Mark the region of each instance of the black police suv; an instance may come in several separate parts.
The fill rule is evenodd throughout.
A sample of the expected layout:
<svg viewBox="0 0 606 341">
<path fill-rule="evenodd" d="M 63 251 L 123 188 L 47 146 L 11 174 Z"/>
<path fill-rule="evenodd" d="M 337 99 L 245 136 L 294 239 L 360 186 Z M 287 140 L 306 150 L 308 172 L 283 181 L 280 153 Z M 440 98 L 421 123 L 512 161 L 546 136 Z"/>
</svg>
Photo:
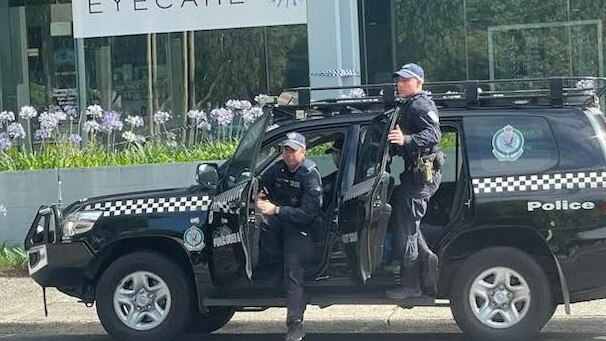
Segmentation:
<svg viewBox="0 0 606 341">
<path fill-rule="evenodd" d="M 465 82 L 427 85 L 440 109 L 441 147 L 446 155 L 442 185 L 431 201 L 422 228 L 430 248 L 440 257 L 437 283 L 425 281 L 426 298 L 402 301 L 386 299 L 384 291 L 397 285 L 398 277 L 390 218 L 392 193 L 401 190 L 398 177 L 403 168 L 401 157 L 391 157 L 386 135 L 394 125 L 400 107 L 393 97 L 393 85 L 365 87 L 366 97 L 310 101 L 311 88 L 299 89 L 281 97 L 296 103 L 265 106 L 265 113 L 247 131 L 233 157 L 223 164 L 201 164 L 197 170 L 197 184 L 186 188 L 118 194 L 78 201 L 66 207 L 41 206 L 25 241 L 31 277 L 43 287 L 53 287 L 90 305 L 94 303 L 105 330 L 118 339 L 166 340 L 180 333 L 210 333 L 227 324 L 235 311 L 258 310 L 285 305 L 280 266 L 269 266 L 263 255 L 278 250 L 263 250 L 260 229 L 262 218 L 254 210 L 261 174 L 280 158 L 280 143 L 288 132 L 297 131 L 307 138 L 308 154 L 326 180 L 322 214 L 313 225 L 315 252 L 306 283 L 309 304 L 325 307 L 336 304 L 393 304 L 403 307 L 449 305 L 460 328 L 472 338 L 487 340 L 522 340 L 536 335 L 553 314 L 557 305 L 582 301 L 606 298 L 606 272 L 601 270 L 606 256 L 606 118 L 597 108 L 597 100 L 604 92 L 604 79 L 553 78 L 517 81 Z M 325 152 L 337 141 L 342 144 L 342 157 L 338 165 Z"/>
</svg>

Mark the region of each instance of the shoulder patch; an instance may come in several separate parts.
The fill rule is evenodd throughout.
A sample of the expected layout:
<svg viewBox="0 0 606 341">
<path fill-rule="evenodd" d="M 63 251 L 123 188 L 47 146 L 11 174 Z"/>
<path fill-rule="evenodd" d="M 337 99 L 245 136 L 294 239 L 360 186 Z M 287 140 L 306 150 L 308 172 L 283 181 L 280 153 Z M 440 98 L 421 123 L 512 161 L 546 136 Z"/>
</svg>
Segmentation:
<svg viewBox="0 0 606 341">
<path fill-rule="evenodd" d="M 306 173 L 310 173 L 313 170 L 317 168 L 316 164 L 311 160 L 309 159 L 305 159 L 301 165 L 301 167 Z"/>
<path fill-rule="evenodd" d="M 439 123 L 439 118 L 438 114 L 434 111 L 432 110 L 428 112 L 428 116 L 431 118 L 434 123 Z"/>
</svg>

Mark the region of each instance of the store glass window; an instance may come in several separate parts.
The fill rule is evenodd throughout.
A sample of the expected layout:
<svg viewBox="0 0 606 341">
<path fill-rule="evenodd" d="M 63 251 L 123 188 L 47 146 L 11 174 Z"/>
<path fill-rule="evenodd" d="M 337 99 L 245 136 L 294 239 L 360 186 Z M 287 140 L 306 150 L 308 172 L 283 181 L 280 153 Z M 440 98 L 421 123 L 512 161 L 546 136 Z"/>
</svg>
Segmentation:
<svg viewBox="0 0 606 341">
<path fill-rule="evenodd" d="M 269 87 L 268 92 L 271 94 L 279 95 L 284 88 L 309 86 L 309 61 L 308 52 L 307 29 L 306 25 L 294 25 L 290 26 L 286 26 L 268 27 L 266 33 L 266 41 L 268 60 L 267 67 L 269 82 Z"/>
<path fill-rule="evenodd" d="M 487 2 L 480 0 L 439 1 L 433 0 L 423 2 L 406 0 L 394 0 L 394 25 L 397 65 L 407 62 L 418 62 L 424 66 L 428 81 L 441 81 L 471 79 L 502 79 L 559 76 L 604 76 L 604 48 L 603 37 L 605 28 L 602 24 L 606 18 L 606 0 L 591 1 L 587 0 L 499 0 Z"/>
</svg>

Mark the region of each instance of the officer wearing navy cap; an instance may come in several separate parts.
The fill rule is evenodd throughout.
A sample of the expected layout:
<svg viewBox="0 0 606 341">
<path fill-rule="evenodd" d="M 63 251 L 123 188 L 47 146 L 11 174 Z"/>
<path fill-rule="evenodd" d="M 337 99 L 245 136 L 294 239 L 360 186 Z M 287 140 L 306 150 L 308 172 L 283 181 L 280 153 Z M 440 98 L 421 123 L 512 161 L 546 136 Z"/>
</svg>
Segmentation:
<svg viewBox="0 0 606 341">
<path fill-rule="evenodd" d="M 281 144 L 282 152 L 282 159 L 271 167 L 263 175 L 260 183 L 262 190 L 257 200 L 257 207 L 261 213 L 267 217 L 267 224 L 263 228 L 271 235 L 282 241 L 283 267 L 287 293 L 287 317 L 286 322 L 288 330 L 285 340 L 290 341 L 303 340 L 304 334 L 302 322 L 306 304 L 304 292 L 304 284 L 305 268 L 312 256 L 313 248 L 311 232 L 314 222 L 320 215 L 322 204 L 322 192 L 321 177 L 314 162 L 305 158 L 306 150 L 306 141 L 304 136 L 296 132 L 290 132 Z"/>
<path fill-rule="evenodd" d="M 386 292 L 388 298 L 401 299 L 421 296 L 421 265 L 419 259 L 420 250 L 437 265 L 437 258 L 427 247 L 420 230 L 420 222 L 427 210 L 429 200 L 439 187 L 442 178 L 440 169 L 444 161 L 443 153 L 437 148 L 441 135 L 438 112 L 433 100 L 423 91 L 424 71 L 419 65 L 410 62 L 394 73 L 396 79 L 398 96 L 401 101 L 400 112 L 396 127 L 388 134 L 388 139 L 393 145 L 392 154 L 403 156 L 405 167 L 404 172 L 400 175 L 401 185 L 399 191 L 394 191 L 395 201 L 392 220 L 395 226 L 396 249 L 401 251 L 400 287 Z"/>
</svg>

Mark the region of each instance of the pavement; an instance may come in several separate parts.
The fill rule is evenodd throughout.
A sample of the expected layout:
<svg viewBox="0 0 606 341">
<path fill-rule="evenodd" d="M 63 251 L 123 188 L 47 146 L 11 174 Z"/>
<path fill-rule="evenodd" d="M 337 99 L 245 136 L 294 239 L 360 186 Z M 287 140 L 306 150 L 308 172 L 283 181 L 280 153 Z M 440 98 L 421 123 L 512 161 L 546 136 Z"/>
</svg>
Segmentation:
<svg viewBox="0 0 606 341">
<path fill-rule="evenodd" d="M 323 309 L 309 306 L 306 316 L 306 328 L 308 335 L 305 340 L 313 341 L 422 340 L 466 340 L 455 323 L 449 308 L 421 307 L 410 310 L 388 305 L 380 306 L 334 306 Z M 76 300 L 53 289 L 47 289 L 48 317 L 44 317 L 41 288 L 28 278 L 0 278 L 0 340 L 28 340 L 107 341 L 111 340 L 99 323 L 95 309 L 87 307 Z M 566 316 L 562 307 L 558 307 L 553 319 L 546 325 L 538 340 L 606 340 L 606 299 L 574 304 L 571 315 Z M 209 336 L 184 336 L 183 340 L 233 341 L 238 340 L 262 341 L 283 340 L 285 308 L 273 308 L 262 312 L 238 312 L 224 328 Z"/>
</svg>

